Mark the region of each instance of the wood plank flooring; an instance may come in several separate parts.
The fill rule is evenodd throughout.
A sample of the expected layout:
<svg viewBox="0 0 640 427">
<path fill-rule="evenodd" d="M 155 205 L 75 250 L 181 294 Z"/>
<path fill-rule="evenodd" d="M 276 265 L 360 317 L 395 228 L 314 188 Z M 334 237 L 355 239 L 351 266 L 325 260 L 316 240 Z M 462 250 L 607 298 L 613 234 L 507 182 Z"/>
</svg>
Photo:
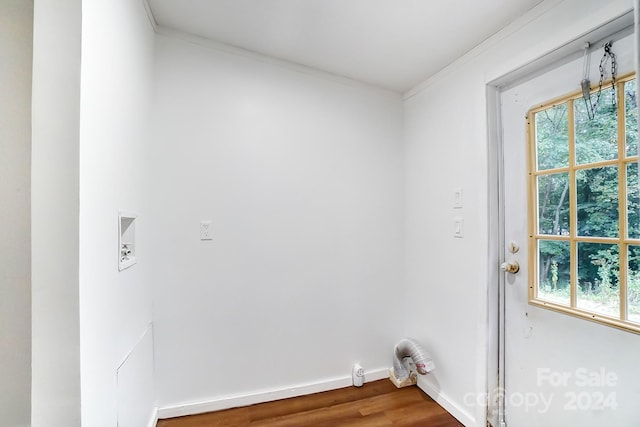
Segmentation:
<svg viewBox="0 0 640 427">
<path fill-rule="evenodd" d="M 415 386 L 398 389 L 387 379 L 364 384 L 361 388 L 351 387 L 289 399 L 198 415 L 162 420 L 158 422 L 157 427 L 223 427 L 239 426 L 262 427 L 298 427 L 302 426 L 327 427 L 355 426 L 360 427 L 384 427 L 388 426 L 411 427 L 455 427 L 464 426 Z"/>
</svg>

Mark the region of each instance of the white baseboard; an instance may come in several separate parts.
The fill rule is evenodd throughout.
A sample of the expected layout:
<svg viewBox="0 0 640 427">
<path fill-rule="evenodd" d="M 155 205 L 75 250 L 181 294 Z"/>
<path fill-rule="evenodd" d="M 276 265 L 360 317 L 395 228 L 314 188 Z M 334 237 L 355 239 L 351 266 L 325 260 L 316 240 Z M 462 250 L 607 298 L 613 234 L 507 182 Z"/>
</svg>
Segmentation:
<svg viewBox="0 0 640 427">
<path fill-rule="evenodd" d="M 149 422 L 147 426 L 150 427 L 156 427 L 157 424 L 159 419 L 158 414 L 158 407 L 154 408 L 152 415 Z"/>
<path fill-rule="evenodd" d="M 447 396 L 429 385 L 428 382 L 419 376 L 418 379 L 418 387 L 422 390 L 466 427 L 477 427 L 475 417 L 468 412 Z"/>
<path fill-rule="evenodd" d="M 245 406 L 316 393 L 352 386 L 352 378 L 349 376 L 318 382 L 302 384 L 286 388 L 259 392 L 255 393 L 233 395 L 199 402 L 192 402 L 159 408 L 157 412 L 157 418 L 162 419 L 191 415 L 222 410 L 232 408 Z M 370 382 L 390 377 L 388 368 L 365 372 L 365 382 Z"/>
</svg>

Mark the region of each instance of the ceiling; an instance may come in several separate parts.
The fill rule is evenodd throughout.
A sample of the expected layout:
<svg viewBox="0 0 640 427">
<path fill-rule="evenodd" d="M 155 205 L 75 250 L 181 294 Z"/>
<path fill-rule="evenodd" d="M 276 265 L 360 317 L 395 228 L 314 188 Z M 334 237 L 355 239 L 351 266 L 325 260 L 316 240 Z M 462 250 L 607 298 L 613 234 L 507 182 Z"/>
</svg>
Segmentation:
<svg viewBox="0 0 640 427">
<path fill-rule="evenodd" d="M 254 0 L 147 0 L 158 25 L 185 32 L 244 49 L 349 78 L 402 93 L 434 74 L 543 0 Z"/>
</svg>

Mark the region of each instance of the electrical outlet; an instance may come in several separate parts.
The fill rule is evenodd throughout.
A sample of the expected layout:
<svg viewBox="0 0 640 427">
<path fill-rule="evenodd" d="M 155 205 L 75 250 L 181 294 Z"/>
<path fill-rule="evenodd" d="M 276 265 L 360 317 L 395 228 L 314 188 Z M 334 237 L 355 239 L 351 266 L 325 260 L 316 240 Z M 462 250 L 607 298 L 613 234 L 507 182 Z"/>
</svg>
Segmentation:
<svg viewBox="0 0 640 427">
<path fill-rule="evenodd" d="M 200 240 L 212 240 L 212 222 L 210 221 L 206 221 L 202 220 L 204 221 L 200 221 Z"/>
<path fill-rule="evenodd" d="M 361 387 L 364 383 L 364 370 L 360 364 L 357 363 L 353 365 L 352 370 L 352 379 L 353 385 L 357 387 Z"/>
<path fill-rule="evenodd" d="M 454 189 L 453 196 L 453 207 L 458 209 L 463 207 L 463 189 L 460 187 Z"/>
</svg>

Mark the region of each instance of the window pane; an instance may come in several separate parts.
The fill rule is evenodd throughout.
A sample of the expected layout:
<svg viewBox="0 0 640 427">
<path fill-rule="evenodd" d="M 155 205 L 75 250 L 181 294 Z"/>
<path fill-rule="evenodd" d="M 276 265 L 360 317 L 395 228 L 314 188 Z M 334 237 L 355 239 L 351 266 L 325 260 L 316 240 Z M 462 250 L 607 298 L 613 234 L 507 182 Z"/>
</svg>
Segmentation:
<svg viewBox="0 0 640 427">
<path fill-rule="evenodd" d="M 628 246 L 628 263 L 627 294 L 628 320 L 638 323 L 640 323 L 640 246 Z"/>
<path fill-rule="evenodd" d="M 575 116 L 576 156 L 576 163 L 580 165 L 609 160 L 617 158 L 618 149 L 617 144 L 617 110 L 614 101 L 616 92 L 610 87 L 602 90 L 599 100 L 596 93 L 591 94 L 591 102 L 594 103 L 598 100 L 594 118 L 590 119 L 588 106 L 582 98 L 576 99 L 574 103 Z"/>
<path fill-rule="evenodd" d="M 640 219 L 639 215 L 640 211 L 640 201 L 638 187 L 639 187 L 638 174 L 638 164 L 635 162 L 627 164 L 627 199 L 628 237 L 631 238 L 636 239 L 640 238 Z"/>
<path fill-rule="evenodd" d="M 566 103 L 541 111 L 535 114 L 536 137 L 537 163 L 538 170 L 545 170 L 568 166 L 568 123 L 567 104 Z"/>
<path fill-rule="evenodd" d="M 570 304 L 570 243 L 566 241 L 539 240 L 538 245 L 539 279 L 538 286 L 538 298 L 569 306 Z"/>
<path fill-rule="evenodd" d="M 543 175 L 538 177 L 538 230 L 539 234 L 554 235 L 569 235 L 569 225 L 570 217 L 569 204 L 570 200 L 569 191 L 569 177 L 568 173 L 561 173 L 557 174 Z"/>
<path fill-rule="evenodd" d="M 610 237 L 618 237 L 619 229 L 618 224 L 619 220 L 618 213 L 618 175 L 616 166 L 609 166 L 576 171 L 577 211 L 577 217 L 578 235 L 583 236 Z"/>
<path fill-rule="evenodd" d="M 578 270 L 577 295 L 577 306 L 582 309 L 619 318 L 619 252 L 618 245 L 579 242 L 577 250 Z"/>
<path fill-rule="evenodd" d="M 637 111 L 636 88 L 636 80 L 634 79 L 625 83 L 625 124 L 626 146 L 626 150 L 627 156 L 634 156 L 638 154 L 637 136 Z"/>
</svg>

